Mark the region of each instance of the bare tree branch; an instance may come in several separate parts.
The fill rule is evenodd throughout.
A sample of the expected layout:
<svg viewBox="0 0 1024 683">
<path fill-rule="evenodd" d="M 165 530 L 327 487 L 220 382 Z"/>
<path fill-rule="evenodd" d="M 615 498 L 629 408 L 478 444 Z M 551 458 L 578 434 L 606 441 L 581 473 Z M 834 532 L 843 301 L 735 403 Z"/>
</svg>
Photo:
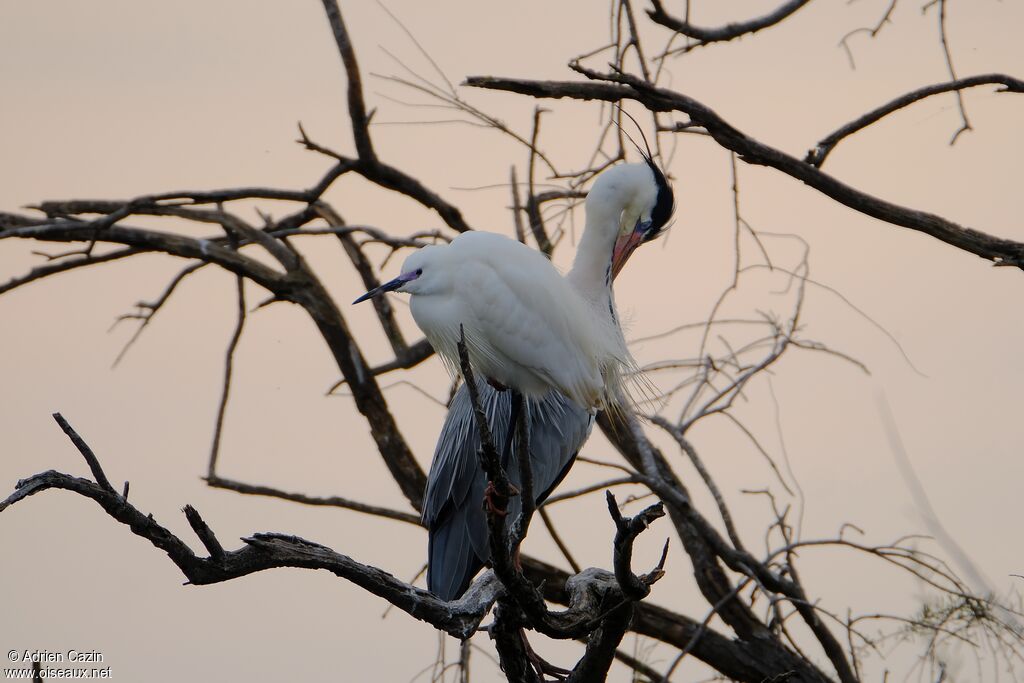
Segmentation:
<svg viewBox="0 0 1024 683">
<path fill-rule="evenodd" d="M 933 95 L 955 91 L 959 92 L 965 89 L 982 85 L 1000 85 L 1004 86 L 999 92 L 1024 93 L 1024 81 L 1000 74 L 985 74 L 924 87 L 902 95 L 844 125 L 818 142 L 813 149 L 808 152 L 804 159 L 805 162 L 820 168 L 828 155 L 843 139 L 877 122 L 890 114 Z"/>
<path fill-rule="evenodd" d="M 664 575 L 663 567 L 667 556 L 668 544 L 667 540 L 659 563 L 653 571 L 644 577 L 639 577 L 631 572 L 633 544 L 638 535 L 655 520 L 665 515 L 662 503 L 650 506 L 634 517 L 625 519 L 619 511 L 617 502 L 612 492 L 606 491 L 606 500 L 608 508 L 617 529 L 613 545 L 614 551 L 613 555 L 616 578 L 622 591 L 632 600 L 641 600 L 649 594 L 651 585 Z"/>
<path fill-rule="evenodd" d="M 420 508 L 425 482 L 425 475 L 409 449 L 386 405 L 383 395 L 373 376 L 369 371 L 340 311 L 317 277 L 298 254 L 289 250 L 287 260 L 294 258 L 287 274 L 270 268 L 238 251 L 206 239 L 196 239 L 177 234 L 115 224 L 103 228 L 99 239 L 147 251 L 157 251 L 180 257 L 215 263 L 228 271 L 251 280 L 272 292 L 276 298 L 300 304 L 314 321 L 352 390 L 357 408 L 367 419 L 379 451 L 403 492 L 416 509 Z M 90 241 L 97 235 L 95 221 L 60 220 L 46 224 L 0 229 L 0 238 L 28 238 L 46 241 Z M 253 230 L 269 239 L 274 239 L 259 231 Z"/>
<path fill-rule="evenodd" d="M 940 42 L 942 47 L 946 65 L 951 79 L 956 81 L 957 77 L 949 45 L 946 22 L 946 11 L 947 5 L 946 0 L 934 0 L 923 5 L 922 12 L 926 12 L 933 4 L 938 4 L 939 30 Z M 962 90 L 956 89 L 955 93 L 958 109 L 961 119 L 961 126 L 951 137 L 949 144 L 953 145 L 962 133 L 972 130 L 965 108 Z"/>
<path fill-rule="evenodd" d="M 132 313 L 119 316 L 114 325 L 129 319 L 136 319 L 141 321 L 138 327 L 119 352 L 112 365 L 116 367 L 139 339 L 156 314 L 161 310 L 184 279 L 207 265 L 205 262 L 198 262 L 181 269 L 165 288 L 162 294 L 153 302 L 140 301 L 135 305 L 139 308 L 139 313 Z"/>
<path fill-rule="evenodd" d="M 50 470 L 19 481 L 13 494 L 0 503 L 0 512 L 22 499 L 51 488 L 68 490 L 94 500 L 113 518 L 166 553 L 193 585 L 218 583 L 268 569 L 280 567 L 296 567 L 327 570 L 385 599 L 412 616 L 425 621 L 460 638 L 468 637 L 477 627 L 498 594 L 499 586 L 490 574 L 479 579 L 461 600 L 450 603 L 443 602 L 427 591 L 408 585 L 380 569 L 359 563 L 324 546 L 293 536 L 278 534 L 258 534 L 242 539 L 246 545 L 238 550 L 224 552 L 207 525 L 193 508 L 185 508 L 191 526 L 211 552 L 211 557 L 198 557 L 183 541 L 155 521 L 153 515 L 142 512 L 111 488 L 94 454 L 60 415 L 54 417 L 83 454 L 99 483 Z"/>
<path fill-rule="evenodd" d="M 103 471 L 101 466 L 92 450 L 88 445 L 77 433 L 60 413 L 53 413 L 53 418 L 79 451 L 87 463 L 98 485 L 108 493 L 116 493 Z"/>
<path fill-rule="evenodd" d="M 529 218 L 530 228 L 539 249 L 550 257 L 553 247 L 548 235 L 544 221 L 540 211 L 540 202 L 534 188 L 535 176 L 535 162 L 536 156 L 535 151 L 539 134 L 541 115 L 545 110 L 537 106 L 534 111 L 533 124 L 533 131 L 531 139 L 527 177 L 528 181 L 528 191 L 526 205 L 526 211 Z"/>
<path fill-rule="evenodd" d="M 397 322 L 390 302 L 387 297 L 375 297 L 372 301 L 382 328 L 390 343 L 397 359 L 403 359 L 408 349 L 403 335 Z M 360 277 L 367 291 L 376 288 L 381 284 L 368 260 L 360 247 L 350 233 L 338 233 L 338 238 Z M 344 219 L 328 205 L 321 203 L 317 208 L 318 212 L 333 226 L 345 226 Z"/>
<path fill-rule="evenodd" d="M 525 79 L 472 76 L 467 78 L 465 84 L 470 86 L 514 92 L 538 98 L 565 98 L 617 102 L 623 99 L 634 99 L 653 111 L 678 111 L 686 114 L 695 122 L 703 126 L 720 145 L 736 153 L 747 163 L 772 167 L 810 186 L 837 201 L 860 212 L 883 221 L 922 232 L 953 246 L 1000 265 L 1024 268 L 1024 243 L 998 238 L 958 224 L 933 214 L 900 206 L 858 190 L 823 172 L 814 166 L 758 141 L 735 128 L 707 106 L 683 94 L 651 86 L 636 78 L 623 74 L 603 75 L 576 67 L 583 73 L 598 82 L 540 81 Z"/>
<path fill-rule="evenodd" d="M 337 3 L 333 0 L 324 0 L 323 5 L 339 51 L 347 75 L 348 83 L 347 95 L 349 115 L 357 152 L 360 160 L 371 163 L 377 160 L 370 137 L 368 128 L 369 120 L 363 99 L 362 84 L 357 60 Z"/>
<path fill-rule="evenodd" d="M 849 45 L 850 39 L 855 35 L 862 33 L 868 33 L 870 38 L 875 38 L 886 24 L 890 22 L 891 16 L 897 4 L 898 0 L 890 0 L 890 4 L 885 12 L 878 22 L 872 27 L 862 27 L 848 32 L 840 41 L 840 45 L 845 51 L 849 60 L 851 68 L 855 68 L 855 64 L 852 51 Z"/>
<path fill-rule="evenodd" d="M 856 359 L 798 335 L 807 261 L 802 269 L 777 268 L 798 291 L 796 311 L 787 321 L 770 311 L 760 320 L 715 320 L 724 296 L 701 327 L 700 353 L 651 365 L 661 372 L 685 375 L 666 396 L 691 391 L 679 421 L 653 420 L 671 433 L 680 455 L 690 459 L 714 499 L 725 528 L 695 507 L 683 479 L 634 417 L 616 421 L 602 414 L 597 421 L 627 464 L 613 464 L 624 476 L 547 499 L 548 504 L 628 483 L 642 491 L 634 499 L 661 499 L 632 518 L 624 517 L 610 492 L 607 506 L 616 528 L 612 571 L 580 568 L 542 508 L 540 514 L 574 575 L 517 553 L 534 508 L 528 430 L 523 419 L 514 425 L 522 491 L 510 487 L 477 396 L 473 396 L 491 494 L 487 517 L 493 568 L 478 579 L 461 600 L 447 603 L 389 574 L 310 541 L 280 534 L 254 534 L 229 551 L 193 506 L 182 511 L 208 556 L 203 556 L 127 500 L 128 484 L 118 494 L 91 449 L 60 415 L 54 416 L 89 464 L 94 481 L 49 470 L 21 480 L 0 510 L 48 488 L 67 489 L 95 501 L 113 518 L 166 553 L 192 584 L 216 583 L 276 567 L 324 568 L 455 637 L 468 639 L 494 607 L 491 631 L 506 678 L 535 682 L 545 678 L 523 630 L 585 641 L 586 648 L 567 680 L 603 680 L 616 657 L 650 680 L 668 680 L 679 662 L 693 655 L 725 678 L 752 683 L 788 680 L 854 683 L 864 676 L 860 660 L 867 647 L 879 652 L 888 635 L 869 633 L 863 624 L 890 621 L 899 629 L 925 632 L 928 661 L 946 640 L 1000 649 L 1022 660 L 1017 613 L 972 592 L 941 559 L 918 549 L 914 537 L 876 545 L 844 538 L 845 523 L 836 537 L 805 540 L 788 520 L 792 504 L 760 489 L 771 503 L 764 554 L 757 557 L 744 546 L 720 488 L 704 465 L 688 428 L 709 415 L 724 415 L 744 433 L 790 491 L 762 444 L 732 411 L 754 377 L 767 375 L 789 347 L 827 352 L 862 366 Z M 47 261 L 0 285 L 0 294 L 51 275 L 147 253 L 163 253 L 190 261 L 153 304 L 140 304 L 135 339 L 185 275 L 213 263 L 237 278 L 239 319 L 227 351 L 224 383 L 206 481 L 210 487 L 318 506 L 342 508 L 419 526 L 419 515 L 338 496 L 316 496 L 220 477 L 215 468 L 231 380 L 233 356 L 246 319 L 245 278 L 268 290 L 263 302 L 295 302 L 309 315 L 330 350 L 347 386 L 393 479 L 415 511 L 421 506 L 425 478 L 374 378 L 384 373 L 413 367 L 434 353 L 425 339 L 408 345 L 389 302 L 379 298 L 375 310 L 395 359 L 368 368 L 356 337 L 318 275 L 295 248 L 295 238 L 329 234 L 339 241 L 367 290 L 379 285 L 379 272 L 398 252 L 449 238 L 449 229 L 426 224 L 405 237 L 380 228 L 348 225 L 323 197 L 335 181 L 349 172 L 421 203 L 457 232 L 469 229 L 460 212 L 420 181 L 377 157 L 356 51 L 335 0 L 321 0 L 344 68 L 354 158 L 314 141 L 299 124 L 300 145 L 331 160 L 331 165 L 309 189 L 250 187 L 151 194 L 124 200 L 77 199 L 39 203 L 44 219 L 0 212 L 0 237 L 72 245 L 67 249 L 42 248 L 33 252 Z M 999 73 L 956 79 L 947 39 L 945 1 L 937 0 L 941 39 L 952 81 L 913 90 L 856 118 L 822 139 L 802 160 L 755 140 L 686 94 L 657 87 L 669 55 L 751 34 L 786 20 L 810 0 L 783 0 L 765 16 L 714 28 L 693 26 L 687 1 L 682 19 L 667 14 L 660 0 L 652 0 L 649 18 L 690 40 L 654 58 L 658 68 L 652 74 L 630 0 L 611 4 L 610 42 L 569 65 L 589 81 L 571 82 L 471 77 L 466 84 L 542 97 L 638 103 L 649 111 L 655 132 L 705 133 L 731 153 L 733 176 L 735 270 L 732 289 L 749 268 L 776 269 L 764 243 L 740 213 L 735 157 L 775 169 L 868 216 L 913 229 L 999 264 L 1024 268 L 1024 244 L 987 235 L 934 215 L 875 198 L 821 171 L 824 160 L 841 141 L 903 108 L 939 93 L 956 93 L 964 122 L 957 135 L 970 128 L 960 93 L 967 88 L 995 84 L 1001 92 L 1024 93 L 1024 82 Z M 529 149 L 526 195 L 521 201 L 514 167 L 511 178 L 516 234 L 525 239 L 524 213 L 540 249 L 549 253 L 560 243 L 574 202 L 597 173 L 626 157 L 621 108 L 601 107 L 601 133 L 588 163 L 577 173 L 559 174 L 539 144 L 541 109 L 535 106 L 529 138 L 463 100 L 419 42 L 402 26 L 447 86 L 435 84 L 398 62 L 414 79 L 387 78 L 440 100 L 440 104 L 505 133 Z M 797 566 L 800 555 L 823 549 L 851 550 L 905 573 L 941 596 L 913 616 L 840 613 L 808 594 Z M 638 576 L 632 568 L 633 540 L 663 513 L 669 517 L 701 594 L 711 608 L 700 621 L 643 601 L 664 573 L 668 544 L 652 571 Z M 675 657 L 664 676 L 643 661 L 619 651 L 622 638 L 629 631 L 672 647 Z M 224 231 L 208 238 L 128 225 L 134 215 L 166 224 L 214 225 Z M 239 201 L 287 202 L 289 213 L 276 220 L 258 206 L 262 227 L 243 220 Z M 718 333 L 720 321 L 766 326 L 741 342 Z M 754 238 L 766 264 L 744 265 L 739 251 L 744 228 Z M 579 61 L 610 50 L 610 73 L 583 68 Z M 534 176 L 538 161 L 566 186 L 546 190 Z M 504 518 L 512 495 L 523 496 L 522 515 L 511 521 Z M 626 72 L 630 48 L 637 58 L 639 77 Z M 469 643 L 463 643 L 460 671 L 467 679 Z M 897 0 L 889 5 L 872 36 L 889 20 Z M 435 673 L 451 671 L 442 651 Z M 116 245 L 110 252 L 94 253 L 100 244 Z M 685 120 L 661 120 L 678 111 Z M 807 629 L 794 629 L 794 614 Z M 370 260 L 379 247 L 386 257 Z M 719 617 L 722 631 L 709 627 Z"/>
<path fill-rule="evenodd" d="M 383 363 L 370 369 L 369 374 L 375 377 L 395 370 L 412 368 L 434 355 L 434 350 L 427 340 L 423 339 L 408 347 L 403 358 Z M 328 389 L 327 394 L 332 394 L 348 381 L 343 377 Z"/>
<path fill-rule="evenodd" d="M 413 177 L 379 160 L 373 148 L 368 126 L 371 114 L 366 113 L 359 70 L 347 29 L 343 21 L 336 0 L 323 0 L 323 4 L 346 71 L 348 82 L 348 104 L 358 158 L 351 167 L 367 179 L 385 188 L 402 193 L 432 209 L 452 228 L 463 233 L 471 229 L 457 208 L 442 199 Z"/>
<path fill-rule="evenodd" d="M 224 421 L 230 393 L 235 353 L 243 332 L 246 320 L 245 280 L 240 276 L 236 276 L 237 298 L 237 319 L 236 326 L 227 347 L 225 354 L 224 374 L 221 397 L 218 408 L 207 471 L 207 480 L 215 477 L 216 467 L 222 440 Z"/>
<path fill-rule="evenodd" d="M 0 285 L 0 295 L 35 281 L 57 274 L 88 266 L 122 259 L 144 253 L 144 250 L 131 248 L 112 251 L 102 254 L 85 256 L 47 263 L 33 268 L 25 276 L 15 277 Z"/>
<path fill-rule="evenodd" d="M 579 573 L 582 569 L 573 556 L 568 547 L 557 530 L 552 519 L 543 506 L 537 510 L 545 526 L 556 545 L 574 572 Z"/>
<path fill-rule="evenodd" d="M 810 0 L 788 0 L 768 14 L 742 22 L 731 23 L 718 27 L 699 27 L 692 24 L 686 19 L 681 20 L 667 13 L 660 0 L 651 0 L 652 8 L 646 11 L 651 20 L 676 32 L 697 41 L 677 51 L 686 52 L 698 47 L 712 43 L 729 41 L 748 34 L 752 34 L 780 23 L 810 2 Z"/>
<path fill-rule="evenodd" d="M 210 487 L 234 491 L 242 494 L 272 497 L 312 506 L 336 507 L 346 509 L 416 525 L 421 525 L 421 520 L 419 515 L 368 504 L 338 496 L 317 497 L 299 493 L 287 492 L 276 488 L 260 485 L 249 484 L 211 474 L 206 477 L 206 482 Z"/>
</svg>

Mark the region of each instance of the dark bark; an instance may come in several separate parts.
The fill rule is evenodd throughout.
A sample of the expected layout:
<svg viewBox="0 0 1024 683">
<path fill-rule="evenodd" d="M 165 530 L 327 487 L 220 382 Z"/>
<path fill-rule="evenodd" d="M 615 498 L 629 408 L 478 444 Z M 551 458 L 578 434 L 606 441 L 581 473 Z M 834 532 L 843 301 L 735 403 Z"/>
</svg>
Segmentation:
<svg viewBox="0 0 1024 683">
<path fill-rule="evenodd" d="M 838 202 L 870 217 L 927 234 L 946 243 L 999 265 L 1024 268 L 1024 243 L 999 238 L 959 224 L 934 214 L 901 206 L 865 193 L 825 173 L 814 165 L 796 158 L 751 137 L 738 130 L 703 103 L 680 93 L 652 86 L 631 76 L 620 74 L 602 75 L 580 69 L 588 77 L 604 80 L 590 81 L 540 81 L 525 79 L 474 76 L 466 79 L 466 85 L 518 93 L 537 98 L 564 98 L 618 102 L 624 99 L 636 100 L 654 112 L 680 112 L 688 115 L 691 121 L 707 130 L 711 137 L 723 147 L 735 153 L 747 163 L 774 168 L 806 184 Z M 1020 82 L 1007 76 L 999 76 L 1007 81 Z"/>
</svg>

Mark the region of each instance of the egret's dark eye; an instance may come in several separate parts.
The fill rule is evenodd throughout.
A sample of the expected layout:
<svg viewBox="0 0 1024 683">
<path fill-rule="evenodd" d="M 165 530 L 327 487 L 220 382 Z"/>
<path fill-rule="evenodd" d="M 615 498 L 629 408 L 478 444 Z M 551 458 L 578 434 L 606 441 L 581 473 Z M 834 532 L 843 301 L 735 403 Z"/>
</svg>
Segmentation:
<svg viewBox="0 0 1024 683">
<path fill-rule="evenodd" d="M 416 277 L 417 276 L 421 276 L 423 271 L 423 269 L 422 268 L 418 268 L 415 272 Z"/>
</svg>

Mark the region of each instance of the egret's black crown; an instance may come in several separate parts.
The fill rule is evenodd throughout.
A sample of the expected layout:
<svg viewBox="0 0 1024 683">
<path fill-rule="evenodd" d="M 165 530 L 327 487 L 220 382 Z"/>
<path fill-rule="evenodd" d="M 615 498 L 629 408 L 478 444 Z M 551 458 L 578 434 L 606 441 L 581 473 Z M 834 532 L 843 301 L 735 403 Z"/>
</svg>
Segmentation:
<svg viewBox="0 0 1024 683">
<path fill-rule="evenodd" d="M 664 174 L 650 156 L 644 155 L 645 160 L 654 175 L 658 188 L 656 202 L 651 214 L 652 227 L 644 237 L 643 241 L 648 242 L 660 236 L 668 226 L 674 209 L 674 194 Z"/>
</svg>

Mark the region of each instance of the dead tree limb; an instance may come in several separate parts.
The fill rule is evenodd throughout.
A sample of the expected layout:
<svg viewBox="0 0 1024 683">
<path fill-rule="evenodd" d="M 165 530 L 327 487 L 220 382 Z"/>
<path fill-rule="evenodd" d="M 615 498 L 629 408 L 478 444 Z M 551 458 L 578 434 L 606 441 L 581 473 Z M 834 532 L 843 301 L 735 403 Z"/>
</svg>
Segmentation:
<svg viewBox="0 0 1024 683">
<path fill-rule="evenodd" d="M 1024 243 L 1000 238 L 960 225 L 934 214 L 901 206 L 865 193 L 822 171 L 812 164 L 798 159 L 751 137 L 734 127 L 706 105 L 684 94 L 653 86 L 626 74 L 603 74 L 575 67 L 592 81 L 550 81 L 482 76 L 469 76 L 464 83 L 469 86 L 512 92 L 538 98 L 563 98 L 617 102 L 626 99 L 636 100 L 652 111 L 685 113 L 693 123 L 703 127 L 719 145 L 736 153 L 747 163 L 774 168 L 804 183 L 854 210 L 877 219 L 927 234 L 952 246 L 990 261 L 997 265 L 1024 268 Z M 1006 76 L 999 76 L 1009 82 L 1017 80 Z"/>
<path fill-rule="evenodd" d="M 679 50 L 685 52 L 704 45 L 717 42 L 727 42 L 745 35 L 752 34 L 780 23 L 810 2 L 810 0 L 788 0 L 768 14 L 741 22 L 730 23 L 717 27 L 699 27 L 689 22 L 688 18 L 680 19 L 666 12 L 660 0 L 651 0 L 652 9 L 646 10 L 649 17 L 654 22 L 692 39 L 696 42 Z"/>
<path fill-rule="evenodd" d="M 462 233 L 471 229 L 462 216 L 458 208 L 445 201 L 415 178 L 379 160 L 373 147 L 369 130 L 369 122 L 373 112 L 367 114 L 363 98 L 361 78 L 357 62 L 348 32 L 336 0 L 322 0 L 347 75 L 348 85 L 347 91 L 349 112 L 358 159 L 352 162 L 353 169 L 368 180 L 381 186 L 404 194 L 433 210 L 452 228 Z"/>
<path fill-rule="evenodd" d="M 186 518 L 209 555 L 199 556 L 183 541 L 112 488 L 94 452 L 60 414 L 53 415 L 88 464 L 97 482 L 52 470 L 34 475 L 18 482 L 13 493 L 0 504 L 0 512 L 23 499 L 49 489 L 64 489 L 95 501 L 111 517 L 167 554 L 192 586 L 219 583 L 269 569 L 287 567 L 325 569 L 382 598 L 410 615 L 463 640 L 473 634 L 495 601 L 509 597 L 507 590 L 491 571 L 479 578 L 459 601 L 443 602 L 424 589 L 416 588 L 375 567 L 361 563 L 317 543 L 294 536 L 274 533 L 258 533 L 242 539 L 245 545 L 235 550 L 225 550 L 210 526 L 192 505 L 182 508 Z M 591 680 L 586 672 L 605 670 L 630 622 L 633 602 L 649 593 L 649 586 L 663 576 L 664 555 L 654 571 L 640 578 L 632 574 L 628 553 L 616 552 L 615 573 L 590 568 L 569 578 L 557 573 L 551 583 L 562 591 L 557 600 L 566 602 L 569 608 L 561 612 L 546 612 L 547 629 L 566 639 L 590 635 L 591 641 L 571 680 Z M 616 547 L 628 544 L 660 514 L 653 506 L 634 519 L 614 516 L 618 529 Z M 646 588 L 638 593 L 632 581 L 630 589 L 624 588 L 615 576 L 628 575 Z M 551 574 L 552 568 L 527 560 L 531 573 Z M 517 635 L 506 643 L 510 652 L 520 652 Z M 508 604 L 518 613 L 519 601 Z M 523 613 L 515 617 L 514 624 L 520 625 Z M 524 624 L 534 629 L 532 620 Z M 671 613 L 660 611 L 663 618 Z"/>
<path fill-rule="evenodd" d="M 831 151 L 844 139 L 864 129 L 885 117 L 910 105 L 937 94 L 962 91 L 966 89 L 983 85 L 1000 85 L 1004 87 L 996 92 L 1024 93 L 1024 81 L 1000 74 L 985 74 L 924 87 L 904 94 L 866 113 L 837 129 L 817 143 L 804 158 L 805 162 L 820 168 Z"/>
</svg>

